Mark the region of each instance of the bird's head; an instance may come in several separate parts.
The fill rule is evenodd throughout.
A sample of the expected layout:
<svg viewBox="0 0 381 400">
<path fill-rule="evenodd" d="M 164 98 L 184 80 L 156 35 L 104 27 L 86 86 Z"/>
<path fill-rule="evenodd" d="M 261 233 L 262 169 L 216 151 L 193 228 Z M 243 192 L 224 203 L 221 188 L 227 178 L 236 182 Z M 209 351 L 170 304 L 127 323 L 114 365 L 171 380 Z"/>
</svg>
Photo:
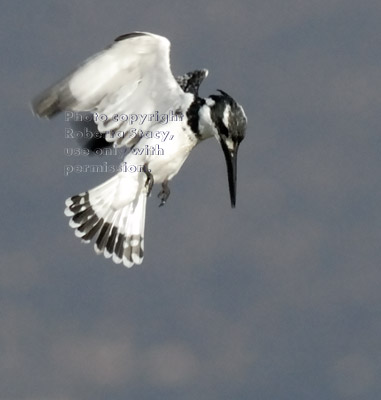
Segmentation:
<svg viewBox="0 0 381 400">
<path fill-rule="evenodd" d="M 208 99 L 210 110 L 210 116 L 215 128 L 214 135 L 221 145 L 226 161 L 229 185 L 231 205 L 234 209 L 236 200 L 237 170 L 237 153 L 240 142 L 244 139 L 247 121 L 243 108 L 229 95 L 219 89 L 220 95 L 211 95 Z"/>
</svg>

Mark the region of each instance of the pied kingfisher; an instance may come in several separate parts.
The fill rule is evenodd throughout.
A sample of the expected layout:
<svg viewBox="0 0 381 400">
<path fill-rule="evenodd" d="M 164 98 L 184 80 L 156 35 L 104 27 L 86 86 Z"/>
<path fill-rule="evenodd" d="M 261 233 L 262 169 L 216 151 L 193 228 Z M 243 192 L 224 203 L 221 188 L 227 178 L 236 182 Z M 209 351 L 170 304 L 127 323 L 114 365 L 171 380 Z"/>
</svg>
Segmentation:
<svg viewBox="0 0 381 400">
<path fill-rule="evenodd" d="M 115 147 L 127 146 L 130 150 L 124 159 L 125 164 L 142 167 L 134 173 L 120 169 L 116 175 L 102 184 L 86 192 L 73 196 L 66 200 L 65 214 L 71 218 L 69 223 L 75 230 L 75 234 L 85 242 L 95 239 L 95 252 L 129 267 L 143 262 L 144 234 L 146 200 L 151 191 L 153 183 L 162 183 L 162 188 L 158 196 L 163 206 L 170 193 L 168 183 L 178 172 L 191 151 L 200 141 L 214 136 L 221 145 L 227 166 L 231 206 L 235 208 L 236 196 L 237 150 L 244 137 L 247 120 L 243 109 L 235 100 L 222 90 L 217 94 L 204 98 L 198 96 L 199 85 L 209 72 L 205 69 L 188 73 L 175 79 L 171 72 L 169 59 L 170 43 L 168 39 L 151 33 L 134 32 L 117 37 L 112 45 L 91 57 L 65 78 L 46 90 L 32 102 L 33 111 L 37 116 L 49 118 L 64 110 L 92 113 L 98 129 L 108 142 L 112 142 Z M 170 113 L 179 117 L 167 122 L 165 130 L 170 132 L 171 140 L 164 141 L 159 135 L 137 135 L 132 132 L 160 132 L 164 125 L 151 115 L 161 115 Z M 159 147 L 163 150 L 160 154 L 148 154 L 137 149 Z M 132 121 L 131 115 L 151 116 Z"/>
</svg>

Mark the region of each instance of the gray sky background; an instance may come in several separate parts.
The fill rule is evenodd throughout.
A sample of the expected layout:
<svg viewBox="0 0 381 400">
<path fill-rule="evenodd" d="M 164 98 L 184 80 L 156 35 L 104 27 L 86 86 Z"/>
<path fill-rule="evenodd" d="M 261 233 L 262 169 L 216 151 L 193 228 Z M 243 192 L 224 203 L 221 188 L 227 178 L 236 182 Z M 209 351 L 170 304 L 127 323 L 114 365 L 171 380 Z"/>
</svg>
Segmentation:
<svg viewBox="0 0 381 400">
<path fill-rule="evenodd" d="M 157 399 L 212 400 L 377 399 L 381 390 L 381 290 L 380 212 L 381 6 L 380 1 L 325 0 L 309 1 L 291 0 L 159 2 L 153 1 L 15 1 L 1 5 L 1 114 L 3 142 L 0 151 L 1 174 L 0 365 L 0 400 L 94 400 Z M 148 200 L 144 264 L 129 270 L 97 256 L 90 245 L 80 244 L 63 213 L 65 198 L 88 189 L 109 178 L 108 174 L 63 174 L 65 164 L 89 164 L 88 158 L 70 159 L 63 149 L 74 144 L 63 137 L 67 124 L 61 116 L 50 122 L 32 117 L 28 102 L 38 93 L 73 69 L 80 61 L 109 45 L 118 35 L 136 30 L 149 31 L 167 36 L 172 42 L 171 64 L 175 75 L 197 68 L 208 68 L 210 73 L 200 92 L 205 96 L 223 88 L 243 105 L 249 120 L 247 136 L 240 149 L 237 209 L 231 210 L 223 154 L 213 139 L 196 148 L 172 183 L 170 199 L 164 208 L 158 208 L 157 192 Z M 103 159 L 91 158 L 93 164 Z"/>
</svg>

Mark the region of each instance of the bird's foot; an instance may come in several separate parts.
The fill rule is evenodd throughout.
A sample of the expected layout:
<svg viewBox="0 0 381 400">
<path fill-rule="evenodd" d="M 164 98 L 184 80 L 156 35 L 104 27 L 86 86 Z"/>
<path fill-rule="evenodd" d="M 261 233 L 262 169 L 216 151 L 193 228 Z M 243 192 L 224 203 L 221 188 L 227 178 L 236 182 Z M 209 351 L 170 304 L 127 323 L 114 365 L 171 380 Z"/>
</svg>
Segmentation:
<svg viewBox="0 0 381 400">
<path fill-rule="evenodd" d="M 170 194 L 170 190 L 168 185 L 168 181 L 164 181 L 162 184 L 162 188 L 158 195 L 159 199 L 160 197 L 161 202 L 159 206 L 159 207 L 163 206 L 166 202 Z"/>
<path fill-rule="evenodd" d="M 144 186 L 148 188 L 147 197 L 149 196 L 152 190 L 152 189 L 154 182 L 153 176 L 147 166 L 147 164 L 144 164 L 143 171 L 146 174 L 147 178 Z"/>
</svg>

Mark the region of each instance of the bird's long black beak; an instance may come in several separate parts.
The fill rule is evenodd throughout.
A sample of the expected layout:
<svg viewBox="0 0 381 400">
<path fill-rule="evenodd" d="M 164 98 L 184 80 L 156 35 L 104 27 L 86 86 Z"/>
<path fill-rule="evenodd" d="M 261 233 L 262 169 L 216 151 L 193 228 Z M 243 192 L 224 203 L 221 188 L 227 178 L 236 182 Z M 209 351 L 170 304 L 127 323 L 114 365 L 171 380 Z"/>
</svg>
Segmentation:
<svg viewBox="0 0 381 400">
<path fill-rule="evenodd" d="M 229 149 L 225 142 L 221 139 L 221 144 L 224 154 L 227 167 L 228 179 L 231 204 L 231 208 L 235 208 L 236 200 L 236 196 L 237 174 L 237 155 L 239 143 L 234 143 L 232 149 Z"/>
</svg>

